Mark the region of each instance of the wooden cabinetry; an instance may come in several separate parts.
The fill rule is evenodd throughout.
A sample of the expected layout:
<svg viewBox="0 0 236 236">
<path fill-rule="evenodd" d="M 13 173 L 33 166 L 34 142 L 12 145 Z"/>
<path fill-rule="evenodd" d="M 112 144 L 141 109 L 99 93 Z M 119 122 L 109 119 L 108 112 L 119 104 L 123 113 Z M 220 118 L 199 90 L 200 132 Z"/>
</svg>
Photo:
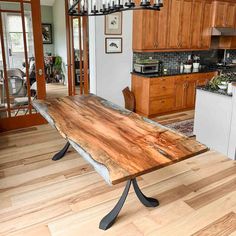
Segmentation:
<svg viewBox="0 0 236 236">
<path fill-rule="evenodd" d="M 236 28 L 236 2 L 232 0 L 221 0 L 217 1 L 215 0 L 213 3 L 213 9 L 212 26 L 215 27 L 219 27 Z M 218 43 L 214 46 L 215 48 L 224 49 L 235 49 L 236 47 L 236 37 L 234 36 L 221 36 L 223 37 L 219 37 L 219 39 Z"/>
<path fill-rule="evenodd" d="M 185 75 L 170 76 L 153 78 L 149 78 L 136 75 L 132 75 L 132 91 L 134 92 L 136 101 L 136 112 L 142 115 L 149 117 L 155 116 L 159 114 L 168 113 L 179 111 L 187 109 L 193 109 L 195 105 L 196 87 L 201 85 L 205 85 L 215 74 L 215 72 L 208 73 L 201 73 Z"/>
<path fill-rule="evenodd" d="M 203 19 L 204 11 L 204 2 L 201 0 L 196 0 L 193 2 L 192 13 L 192 18 L 193 20 L 191 26 L 191 48 L 202 48 L 202 29 L 203 23 L 204 17 Z"/>
<path fill-rule="evenodd" d="M 211 39 L 212 15 L 213 14 L 212 7 L 212 2 L 210 1 L 205 1 L 203 4 L 203 12 L 202 25 L 201 40 L 200 38 L 201 44 L 201 48 L 204 49 L 209 49 L 211 45 Z"/>
<path fill-rule="evenodd" d="M 210 43 L 212 22 L 211 17 L 212 9 L 210 0 L 164 0 L 164 6 L 160 12 L 146 11 L 136 11 L 133 15 L 133 47 L 134 51 L 160 51 L 177 50 L 206 49 L 210 48 Z"/>
<path fill-rule="evenodd" d="M 213 22 L 212 26 L 217 27 L 229 27 L 234 28 L 236 19 L 235 20 L 236 8 L 236 3 L 232 1 L 214 1 L 213 4 Z"/>
<path fill-rule="evenodd" d="M 155 11 L 148 11 L 142 10 L 133 12 L 133 48 L 134 50 L 143 51 L 154 51 L 158 49 L 162 49 L 167 48 L 167 35 L 168 25 L 167 27 L 168 21 L 169 0 L 164 0 L 163 3 L 164 3 L 164 7 L 159 12 Z"/>
<path fill-rule="evenodd" d="M 168 41 L 168 48 L 179 48 L 180 46 L 180 40 L 179 33 L 181 29 L 181 20 L 180 22 L 181 16 L 181 0 L 171 0 L 170 4 L 170 8 L 169 15 L 172 17 L 169 17 L 169 22 Z"/>
</svg>

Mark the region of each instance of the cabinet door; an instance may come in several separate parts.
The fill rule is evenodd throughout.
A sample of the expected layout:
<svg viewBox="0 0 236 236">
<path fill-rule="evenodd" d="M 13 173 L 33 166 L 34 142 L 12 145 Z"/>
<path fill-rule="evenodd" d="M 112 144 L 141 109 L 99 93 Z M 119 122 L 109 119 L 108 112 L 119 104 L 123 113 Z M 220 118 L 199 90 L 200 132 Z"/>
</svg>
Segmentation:
<svg viewBox="0 0 236 236">
<path fill-rule="evenodd" d="M 195 0 L 193 3 L 193 11 L 192 18 L 191 23 L 192 21 L 192 31 L 191 29 L 192 34 L 191 41 L 191 48 L 196 49 L 202 48 L 201 47 L 202 30 L 203 18 L 203 7 L 204 5 L 202 0 Z"/>
<path fill-rule="evenodd" d="M 235 36 L 231 38 L 231 49 L 236 49 L 236 36 Z"/>
<path fill-rule="evenodd" d="M 142 11 L 138 11 L 134 12 L 133 17 L 133 49 L 136 50 L 154 50 L 156 47 L 156 31 L 158 20 L 158 13 L 160 12 L 154 11 L 149 11 L 146 10 Z"/>
<path fill-rule="evenodd" d="M 191 108 L 195 106 L 196 89 L 196 84 L 197 84 L 196 80 L 192 80 L 194 81 L 189 81 L 187 82 L 186 93 L 186 108 Z"/>
<path fill-rule="evenodd" d="M 212 17 L 212 3 L 208 1 L 203 4 L 203 18 L 202 23 L 201 44 L 201 48 L 204 49 L 209 49 L 211 45 L 211 29 L 212 21 L 211 23 Z"/>
<path fill-rule="evenodd" d="M 225 24 L 226 27 L 235 27 L 235 23 L 236 19 L 235 20 L 236 14 L 235 16 L 236 4 L 234 3 L 228 3 L 227 6 L 226 16 L 225 21 L 226 21 Z"/>
<path fill-rule="evenodd" d="M 182 80 L 184 81 L 178 80 L 180 81 L 176 81 L 175 92 L 176 95 L 175 100 L 175 108 L 176 110 L 183 109 L 185 108 L 186 104 L 186 81 Z"/>
<path fill-rule="evenodd" d="M 180 30 L 181 6 L 181 0 L 172 0 L 170 4 L 169 24 L 168 41 L 168 48 L 179 48 L 180 46 L 180 41 L 179 34 Z"/>
<path fill-rule="evenodd" d="M 180 40 L 180 44 L 179 47 L 182 48 L 190 48 L 190 43 L 191 25 L 192 7 L 193 3 L 192 0 L 182 0 L 181 5 L 181 18 L 180 20 L 181 22 L 179 36 Z"/>
<path fill-rule="evenodd" d="M 216 27 L 225 27 L 226 25 L 225 23 L 227 15 L 226 17 L 228 5 L 228 3 L 224 2 L 222 2 L 216 1 L 218 2 L 214 2 L 214 8 L 213 12 L 214 10 L 213 21 L 213 26 Z"/>
<path fill-rule="evenodd" d="M 158 18 L 158 22 L 156 25 L 156 45 L 157 49 L 160 49 L 167 48 L 167 41 L 168 27 L 168 23 L 169 5 L 170 1 L 169 0 L 165 0 L 163 1 L 164 7 L 160 10 Z"/>
</svg>

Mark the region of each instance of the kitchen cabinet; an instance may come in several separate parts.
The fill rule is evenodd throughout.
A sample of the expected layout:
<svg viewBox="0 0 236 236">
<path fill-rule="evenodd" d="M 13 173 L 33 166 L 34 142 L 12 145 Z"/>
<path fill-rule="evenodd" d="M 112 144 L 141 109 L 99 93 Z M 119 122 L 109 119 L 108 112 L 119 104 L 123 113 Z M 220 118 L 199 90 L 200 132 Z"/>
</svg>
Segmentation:
<svg viewBox="0 0 236 236">
<path fill-rule="evenodd" d="M 184 75 L 169 76 L 152 78 L 144 77 L 139 75 L 133 74 L 132 77 L 132 90 L 135 96 L 136 104 L 136 112 L 144 116 L 151 117 L 161 114 L 174 112 L 189 109 L 193 109 L 195 105 L 196 87 L 206 85 L 207 82 L 214 76 L 216 72 L 210 72 L 208 73 L 199 73 Z"/>
<path fill-rule="evenodd" d="M 201 46 L 202 49 L 209 49 L 211 46 L 211 39 L 212 15 L 213 11 L 212 10 L 212 2 L 210 1 L 205 1 L 203 4 L 203 12 L 202 25 L 202 29 L 200 38 Z M 197 38 L 199 38 L 196 36 L 192 36 Z"/>
<path fill-rule="evenodd" d="M 167 39 L 168 22 L 168 18 L 169 0 L 163 0 L 164 6 L 160 11 L 148 11 L 142 10 L 133 12 L 133 49 L 137 51 L 153 51 L 162 49 L 167 47 L 166 43 Z M 136 4 L 140 4 L 137 1 Z"/>
<path fill-rule="evenodd" d="M 181 20 L 180 22 L 181 16 L 181 0 L 171 0 L 170 7 L 169 18 L 169 22 L 168 41 L 168 48 L 179 48 L 180 46 L 180 42 L 179 33 L 181 30 Z"/>
<path fill-rule="evenodd" d="M 186 82 L 182 77 L 178 77 L 177 79 L 176 77 L 175 92 L 176 90 L 175 97 L 175 107 L 177 110 L 181 110 L 185 108 L 186 100 Z"/>
<path fill-rule="evenodd" d="M 155 48 L 159 50 L 167 48 L 167 44 L 168 26 L 169 6 L 170 0 L 165 0 L 163 1 L 164 7 L 158 13 L 158 19 L 157 24 L 155 30 L 156 28 L 156 36 L 155 41 L 156 43 Z"/>
<path fill-rule="evenodd" d="M 192 19 L 191 29 L 191 48 L 199 48 L 199 50 L 202 46 L 202 34 L 203 16 L 204 10 L 203 5 L 204 7 L 204 2 L 201 0 L 196 0 L 193 2 L 192 15 Z"/>
<path fill-rule="evenodd" d="M 185 108 L 194 108 L 195 104 L 196 90 L 197 81 L 193 79 L 194 80 L 187 81 L 186 84 L 186 95 L 185 100 L 186 98 L 185 102 L 186 100 Z"/>
<path fill-rule="evenodd" d="M 182 48 L 186 49 L 190 48 L 191 23 L 192 15 L 192 7 L 193 1 L 191 0 L 172 0 L 170 4 L 170 16 L 168 38 L 168 48 L 177 49 L 182 49 Z"/>
<path fill-rule="evenodd" d="M 213 4 L 213 18 L 212 26 L 215 27 L 229 27 L 234 28 L 235 26 L 236 21 L 235 17 L 236 11 L 236 3 L 232 1 L 214 1 Z"/>
<path fill-rule="evenodd" d="M 133 51 L 162 51 L 208 49 L 210 48 L 211 38 L 211 33 L 212 21 L 211 17 L 212 9 L 210 0 L 164 0 L 164 6 L 160 12 L 150 11 L 135 11 L 133 14 Z"/>
<path fill-rule="evenodd" d="M 156 22 L 158 22 L 158 13 L 160 12 L 154 11 L 136 11 L 135 13 L 134 11 L 133 22 L 134 33 L 133 40 L 133 48 L 137 50 L 141 50 L 143 49 L 147 50 L 151 50 L 155 49 L 156 45 Z"/>
</svg>

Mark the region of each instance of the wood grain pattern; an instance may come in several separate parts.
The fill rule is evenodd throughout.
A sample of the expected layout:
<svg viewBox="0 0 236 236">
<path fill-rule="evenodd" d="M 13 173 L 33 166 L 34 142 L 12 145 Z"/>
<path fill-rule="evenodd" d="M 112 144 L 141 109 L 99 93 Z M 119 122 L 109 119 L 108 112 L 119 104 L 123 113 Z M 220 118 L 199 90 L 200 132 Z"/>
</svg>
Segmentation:
<svg viewBox="0 0 236 236">
<path fill-rule="evenodd" d="M 218 236 L 227 236 L 236 231 L 236 213 L 232 212 L 230 212 L 216 221 L 212 223 L 204 228 L 193 234 L 191 235 L 194 236 L 213 236 L 211 235 Z"/>
<path fill-rule="evenodd" d="M 94 95 L 77 96 L 61 98 L 44 101 L 35 101 L 33 105 L 48 121 L 56 127 L 63 137 L 76 144 L 80 147 L 83 156 L 84 153 L 97 163 L 107 168 L 109 172 L 109 183 L 116 184 L 135 177 L 152 171 L 206 151 L 207 149 L 204 145 L 179 134 L 175 133 L 152 121 L 144 118 L 134 113 L 128 111 Z"/>
<path fill-rule="evenodd" d="M 221 185 L 211 189 L 192 198 L 185 200 L 186 203 L 190 206 L 195 209 L 198 209 L 212 202 L 217 199 L 218 199 L 227 194 L 235 191 L 236 189 L 236 177 L 233 178 L 233 179 Z"/>
</svg>

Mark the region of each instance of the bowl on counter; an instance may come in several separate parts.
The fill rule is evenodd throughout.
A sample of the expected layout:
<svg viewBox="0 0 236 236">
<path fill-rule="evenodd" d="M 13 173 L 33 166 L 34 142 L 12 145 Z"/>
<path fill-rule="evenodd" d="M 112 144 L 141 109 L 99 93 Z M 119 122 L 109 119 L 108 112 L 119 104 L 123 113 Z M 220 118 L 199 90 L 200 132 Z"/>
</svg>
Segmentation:
<svg viewBox="0 0 236 236">
<path fill-rule="evenodd" d="M 187 70 L 191 70 L 192 66 L 190 63 L 190 65 L 188 64 L 184 64 L 184 69 Z"/>
<path fill-rule="evenodd" d="M 227 84 L 221 84 L 217 86 L 222 90 L 226 90 L 227 88 Z"/>
<path fill-rule="evenodd" d="M 200 63 L 198 62 L 194 62 L 193 65 L 194 70 L 195 69 L 199 69 L 200 65 Z"/>
</svg>

